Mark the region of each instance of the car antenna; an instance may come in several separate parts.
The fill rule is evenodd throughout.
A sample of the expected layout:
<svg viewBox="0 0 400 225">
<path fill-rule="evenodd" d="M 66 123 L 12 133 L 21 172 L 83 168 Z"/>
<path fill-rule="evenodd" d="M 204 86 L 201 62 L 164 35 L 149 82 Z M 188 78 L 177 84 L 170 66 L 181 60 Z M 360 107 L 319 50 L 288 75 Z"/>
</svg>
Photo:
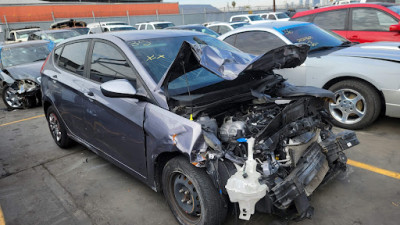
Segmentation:
<svg viewBox="0 0 400 225">
<path fill-rule="evenodd" d="M 187 74 L 185 70 L 185 64 L 183 60 L 181 63 L 183 70 L 183 71 L 185 75 L 187 88 L 189 96 L 189 98 L 191 97 L 190 88 L 188 80 Z M 190 120 L 193 121 L 193 105 L 192 100 L 190 104 L 191 109 Z"/>
</svg>

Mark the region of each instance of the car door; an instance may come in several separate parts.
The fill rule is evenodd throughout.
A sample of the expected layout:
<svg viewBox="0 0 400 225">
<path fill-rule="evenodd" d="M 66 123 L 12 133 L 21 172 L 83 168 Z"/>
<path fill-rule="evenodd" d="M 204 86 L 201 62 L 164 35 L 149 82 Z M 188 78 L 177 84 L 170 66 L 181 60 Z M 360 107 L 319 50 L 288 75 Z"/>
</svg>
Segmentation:
<svg viewBox="0 0 400 225">
<path fill-rule="evenodd" d="M 347 37 L 348 28 L 347 24 L 348 18 L 348 9 L 338 9 L 340 10 L 335 10 L 323 12 L 316 14 L 313 20 L 313 23 L 322 28 L 329 31 L 329 30 L 334 32 L 340 35 L 345 38 Z"/>
<path fill-rule="evenodd" d="M 390 25 L 398 24 L 399 23 L 398 19 L 383 11 L 379 9 L 364 7 L 366 8 L 352 8 L 351 10 L 350 29 L 347 33 L 347 37 L 350 41 L 364 43 L 364 42 L 387 41 L 400 41 L 400 32 L 389 31 Z"/>
<path fill-rule="evenodd" d="M 100 85 L 104 82 L 116 79 L 127 79 L 139 91 L 144 90 L 142 84 L 137 78 L 137 72 L 121 50 L 115 45 L 110 42 L 99 40 L 95 40 L 92 45 L 91 53 L 89 58 L 88 79 L 84 83 L 84 87 L 88 101 L 85 104 L 84 117 L 89 125 L 86 131 L 89 135 L 88 140 L 95 148 L 114 160 L 124 165 L 132 171 L 143 177 L 147 176 L 146 169 L 145 140 L 143 128 L 144 116 L 144 112 L 147 102 L 132 98 L 112 98 L 106 97 L 101 93 Z"/>
<path fill-rule="evenodd" d="M 282 46 L 286 45 L 288 44 L 279 37 L 274 34 L 267 31 L 249 31 L 240 33 L 227 37 L 224 41 L 234 46 L 244 52 L 249 53 L 255 55 L 260 55 L 265 53 L 269 51 Z M 306 85 L 306 74 L 307 70 L 305 64 L 306 66 L 307 61 L 301 65 L 295 68 L 291 68 L 275 70 L 276 74 L 281 74 L 291 82 L 297 85 Z"/>
<path fill-rule="evenodd" d="M 50 77 L 51 81 L 48 86 L 54 96 L 53 103 L 59 112 L 61 117 L 70 131 L 80 138 L 85 138 L 85 121 L 82 114 L 84 108 L 83 104 L 85 97 L 82 88 L 82 84 L 85 80 L 84 76 L 86 55 L 88 50 L 89 42 L 87 41 L 78 41 L 76 42 L 68 43 L 67 45 L 59 46 L 55 51 L 55 57 L 56 69 L 48 72 L 47 76 Z"/>
</svg>

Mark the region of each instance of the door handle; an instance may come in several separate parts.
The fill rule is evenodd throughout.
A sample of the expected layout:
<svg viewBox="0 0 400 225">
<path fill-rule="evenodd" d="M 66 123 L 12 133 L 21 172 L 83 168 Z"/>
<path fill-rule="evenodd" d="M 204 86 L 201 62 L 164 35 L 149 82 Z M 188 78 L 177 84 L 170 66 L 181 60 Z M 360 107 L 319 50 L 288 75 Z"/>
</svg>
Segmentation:
<svg viewBox="0 0 400 225">
<path fill-rule="evenodd" d="M 91 103 L 94 99 L 94 93 L 91 91 L 89 91 L 84 94 L 87 98 L 88 96 L 89 101 L 91 101 Z"/>
<path fill-rule="evenodd" d="M 358 35 L 354 35 L 350 37 L 352 38 L 350 39 L 359 39 Z"/>
<path fill-rule="evenodd" d="M 57 75 L 53 75 L 52 78 L 53 83 L 57 83 L 57 78 L 58 80 Z"/>
</svg>

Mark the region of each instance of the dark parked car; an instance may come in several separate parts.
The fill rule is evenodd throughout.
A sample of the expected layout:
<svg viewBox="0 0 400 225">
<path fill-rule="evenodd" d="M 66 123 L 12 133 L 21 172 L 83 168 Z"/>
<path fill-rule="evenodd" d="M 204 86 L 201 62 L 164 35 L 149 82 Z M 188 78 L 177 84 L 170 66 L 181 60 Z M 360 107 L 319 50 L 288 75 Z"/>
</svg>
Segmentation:
<svg viewBox="0 0 400 225">
<path fill-rule="evenodd" d="M 0 86 L 2 89 L 2 98 L 5 104 L 8 109 L 17 109 L 32 106 L 41 103 L 40 84 L 41 83 L 40 70 L 44 61 L 50 52 L 53 46 L 49 41 L 31 41 L 29 42 L 23 42 L 11 44 L 0 45 L 0 59 L 1 61 L 0 66 L 1 70 L 0 77 Z"/>
<path fill-rule="evenodd" d="M 353 132 L 345 132 L 337 135 L 333 134 L 327 120 L 327 113 L 323 107 L 325 99 L 334 97 L 332 92 L 317 88 L 292 86 L 272 71 L 277 64 L 284 68 L 300 65 L 306 58 L 308 46 L 283 46 L 257 58 L 242 52 L 219 40 L 198 32 L 165 30 L 159 31 L 128 32 L 97 34 L 73 38 L 59 44 L 50 55 L 42 70 L 42 85 L 44 109 L 51 133 L 56 143 L 63 148 L 68 146 L 72 140 L 79 142 L 147 184 L 156 191 L 162 191 L 175 217 L 180 224 L 219 224 L 223 222 L 230 202 L 239 202 L 239 218 L 248 220 L 255 210 L 267 213 L 286 213 L 291 218 L 303 219 L 311 216 L 313 211 L 308 198 L 319 185 L 328 181 L 346 168 L 346 156 L 342 151 L 359 143 Z"/>
<path fill-rule="evenodd" d="M 366 42 L 387 41 L 400 41 L 400 5 L 398 5 L 387 3 L 363 3 L 359 4 L 349 4 L 320 8 L 296 13 L 290 20 L 297 21 L 311 22 L 327 30 L 330 30 L 353 42 L 358 42 L 362 43 Z"/>
</svg>

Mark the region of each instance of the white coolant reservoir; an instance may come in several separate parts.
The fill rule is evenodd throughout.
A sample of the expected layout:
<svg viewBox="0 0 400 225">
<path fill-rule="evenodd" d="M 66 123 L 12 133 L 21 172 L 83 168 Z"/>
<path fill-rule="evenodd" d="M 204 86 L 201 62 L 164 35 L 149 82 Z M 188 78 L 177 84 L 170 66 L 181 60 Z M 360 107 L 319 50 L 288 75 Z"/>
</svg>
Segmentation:
<svg viewBox="0 0 400 225">
<path fill-rule="evenodd" d="M 256 171 L 257 162 L 253 158 L 253 149 L 255 138 L 251 138 L 247 140 L 248 146 L 248 159 L 243 167 L 240 167 L 236 173 L 229 178 L 225 187 L 227 191 L 231 202 L 238 202 L 240 209 L 240 214 L 239 218 L 245 220 L 249 220 L 251 215 L 254 214 L 255 209 L 255 205 L 259 200 L 265 196 L 268 188 L 266 184 L 260 184 L 258 179 L 262 175 Z"/>
</svg>

